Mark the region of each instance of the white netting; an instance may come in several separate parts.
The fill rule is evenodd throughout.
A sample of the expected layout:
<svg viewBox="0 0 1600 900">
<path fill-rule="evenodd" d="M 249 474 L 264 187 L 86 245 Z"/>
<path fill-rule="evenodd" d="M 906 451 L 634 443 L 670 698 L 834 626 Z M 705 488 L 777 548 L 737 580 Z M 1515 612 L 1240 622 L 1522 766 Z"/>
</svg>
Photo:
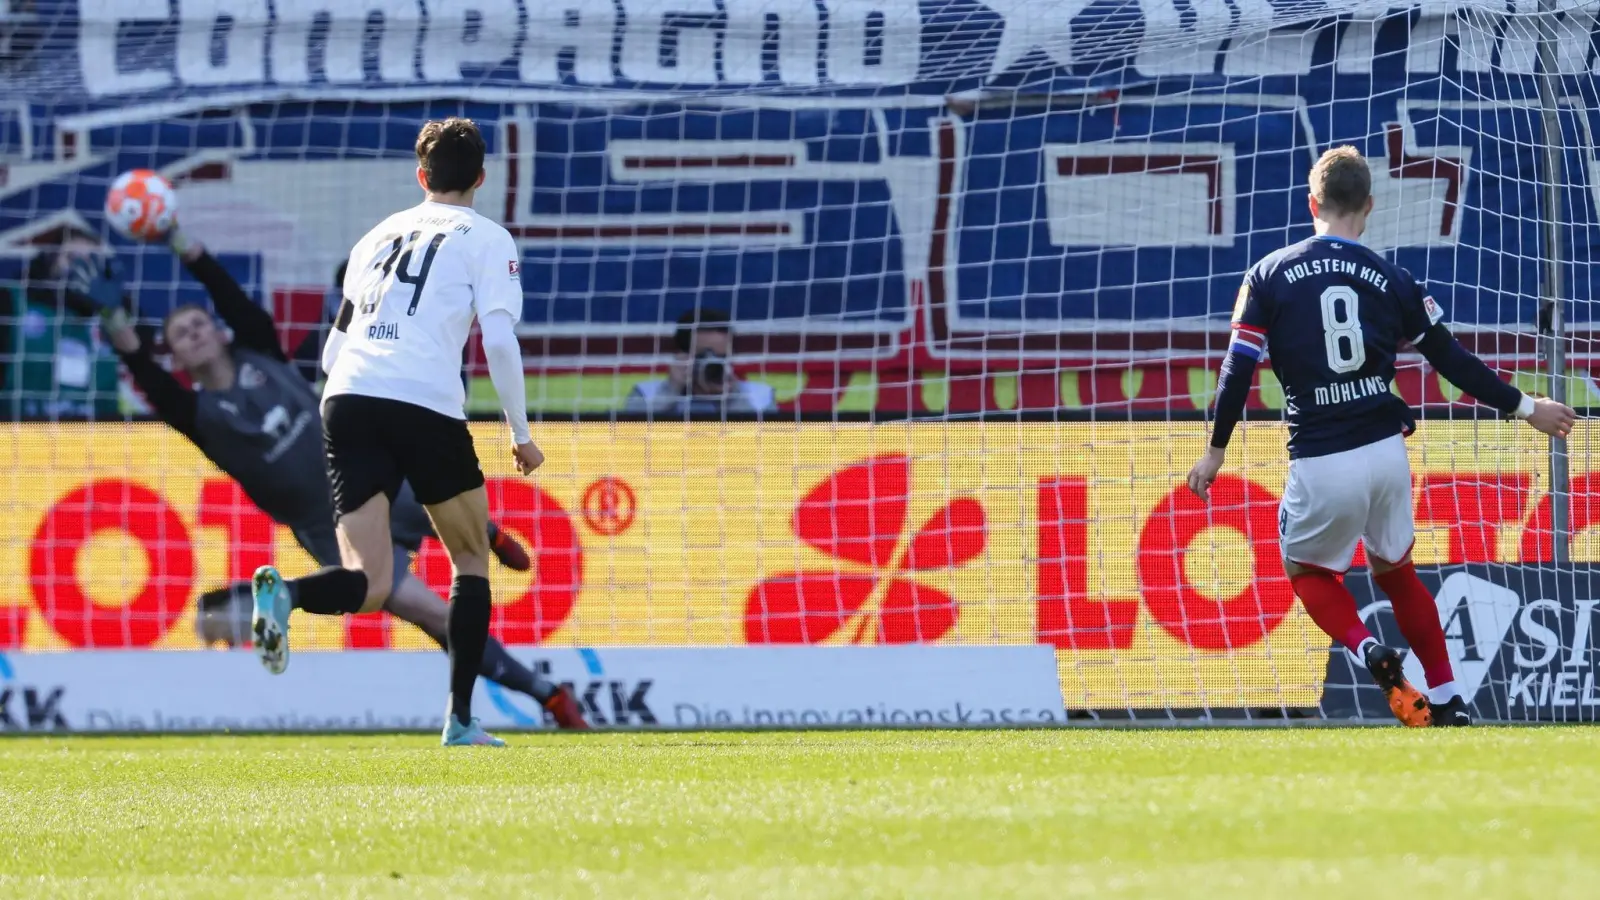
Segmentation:
<svg viewBox="0 0 1600 900">
<path fill-rule="evenodd" d="M 99 211 L 109 181 L 126 168 L 153 166 L 179 182 L 183 222 L 277 315 L 290 349 L 317 331 L 335 266 L 372 222 L 415 199 L 411 144 L 422 119 L 462 113 L 485 127 L 491 157 L 478 204 L 522 241 L 529 399 L 550 464 L 537 482 L 497 487 L 500 517 L 540 551 L 535 577 L 496 574 L 503 638 L 577 645 L 944 642 L 1054 644 L 1068 707 L 1110 710 L 1352 709 L 1351 674 L 1296 604 L 1277 562 L 1276 503 L 1285 477 L 1277 384 L 1265 369 L 1219 499 L 1208 512 L 1178 488 L 1204 443 L 1204 417 L 1240 276 L 1254 259 L 1310 233 L 1305 172 L 1322 149 L 1351 142 L 1371 159 L 1379 207 L 1366 239 L 1427 282 L 1465 342 L 1531 390 L 1551 391 L 1538 327 L 1549 299 L 1560 300 L 1573 405 L 1589 406 L 1594 248 L 1600 235 L 1600 110 L 1594 85 L 1596 4 L 1170 2 L 693 0 L 278 3 L 87 3 L 37 1 L 0 18 L 0 281 L 12 287 L 3 352 L 8 435 L 2 439 L 0 647 L 191 647 L 195 596 L 272 558 L 310 563 L 179 435 L 121 417 L 139 408 L 89 324 L 23 289 L 29 259 L 75 229 L 106 238 Z M 1599 707 L 1589 646 L 1588 540 L 1558 566 L 1547 447 L 1522 426 L 1481 419 L 1437 375 L 1410 358 L 1394 386 L 1427 420 L 1411 447 L 1418 478 L 1419 564 L 1506 564 L 1437 578 L 1461 666 L 1487 713 L 1548 717 Z M 677 318 L 699 307 L 731 314 L 734 364 L 767 421 L 634 421 L 626 411 L 637 386 L 670 377 Z M 146 318 L 205 295 L 168 252 L 112 239 Z M 310 625 L 302 646 L 432 646 L 399 624 Z M 1571 441 L 1571 533 L 1589 525 L 1589 435 Z M 474 366 L 473 409 L 497 408 L 481 366 Z M 423 558 L 433 583 L 448 581 L 436 547 Z"/>
</svg>

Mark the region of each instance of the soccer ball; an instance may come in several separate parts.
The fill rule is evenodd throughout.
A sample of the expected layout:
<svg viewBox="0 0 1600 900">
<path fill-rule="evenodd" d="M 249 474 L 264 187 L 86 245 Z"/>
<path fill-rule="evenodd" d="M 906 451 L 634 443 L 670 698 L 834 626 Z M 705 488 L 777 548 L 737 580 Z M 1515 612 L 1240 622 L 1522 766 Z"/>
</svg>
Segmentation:
<svg viewBox="0 0 1600 900">
<path fill-rule="evenodd" d="M 157 240 L 171 228 L 177 208 L 176 192 L 170 182 L 154 171 L 146 169 L 136 169 L 124 173 L 115 180 L 106 199 L 105 214 L 110 225 L 124 236 L 139 240 Z"/>
</svg>

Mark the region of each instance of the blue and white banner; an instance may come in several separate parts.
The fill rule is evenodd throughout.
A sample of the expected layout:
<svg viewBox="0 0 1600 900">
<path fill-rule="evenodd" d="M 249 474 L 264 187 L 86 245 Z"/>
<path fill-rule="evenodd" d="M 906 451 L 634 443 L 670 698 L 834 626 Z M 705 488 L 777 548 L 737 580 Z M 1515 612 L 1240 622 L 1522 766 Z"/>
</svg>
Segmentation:
<svg viewBox="0 0 1600 900">
<path fill-rule="evenodd" d="M 1317 28 L 1340 18 L 1365 22 L 1420 14 L 1461 37 L 1462 69 L 1485 70 L 1496 57 L 1506 71 L 1533 71 L 1536 2 L 1346 0 L 649 0 L 275 0 L 35 0 L 2 19 L 48 62 L 26 76 L 55 85 L 57 98 L 150 96 L 267 87 L 293 92 L 340 86 L 361 88 L 615 88 L 645 90 L 890 90 L 935 93 L 1003 85 L 1058 90 L 1127 82 L 1130 77 L 1276 75 L 1304 71 Z M 1595 0 L 1559 0 L 1562 67 L 1573 73 L 1587 71 Z M 1348 37 L 1340 51 L 1347 72 L 1373 66 L 1375 28 Z M 1438 69 L 1441 52 L 1413 62 Z"/>
<path fill-rule="evenodd" d="M 426 117 L 466 113 L 484 126 L 491 156 L 478 208 L 506 223 L 524 247 L 525 331 L 573 339 L 657 334 L 696 303 L 727 308 L 744 332 L 800 336 L 766 350 L 838 355 L 840 343 L 807 340 L 840 333 L 909 334 L 921 314 L 933 353 L 1063 355 L 1060 335 L 1223 329 L 1243 270 L 1262 255 L 1310 234 L 1305 175 L 1321 150 L 1352 142 L 1372 160 L 1377 209 L 1365 238 L 1427 283 L 1455 327 L 1532 330 L 1544 292 L 1545 259 L 1563 259 L 1568 323 L 1592 323 L 1600 241 L 1600 104 L 1594 76 L 1600 0 L 1561 0 L 1548 22 L 1564 91 L 1554 171 L 1537 99 L 1537 3 L 1214 0 L 552 0 L 275 0 L 40 0 L 0 22 L 0 281 L 18 277 L 33 243 L 67 226 L 102 233 L 105 188 L 120 170 L 154 166 L 179 182 L 183 217 L 254 292 L 323 290 L 351 244 L 377 220 L 416 199 L 411 153 L 416 127 Z M 167 254 L 121 245 L 148 314 L 203 298 Z M 971 98 L 1057 92 L 973 110 Z M 1558 222 L 1560 254 L 1546 244 L 1544 220 Z"/>
</svg>

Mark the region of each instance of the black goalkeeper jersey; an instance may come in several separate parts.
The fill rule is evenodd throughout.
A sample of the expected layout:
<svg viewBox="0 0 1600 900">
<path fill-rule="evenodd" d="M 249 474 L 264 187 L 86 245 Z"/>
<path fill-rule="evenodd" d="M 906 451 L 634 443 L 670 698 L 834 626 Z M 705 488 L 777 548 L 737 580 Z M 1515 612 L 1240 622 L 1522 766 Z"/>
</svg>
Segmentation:
<svg viewBox="0 0 1600 900">
<path fill-rule="evenodd" d="M 314 391 L 282 351 L 271 315 L 249 298 L 215 258 L 205 253 L 185 266 L 206 287 L 220 316 L 234 332 L 230 349 L 237 373 L 233 385 L 221 391 L 189 390 L 152 359 L 147 345 L 122 357 L 134 379 L 160 417 L 191 440 L 216 465 L 235 480 L 254 503 L 276 521 L 295 526 L 333 521 L 331 494 L 323 456 L 319 401 Z"/>
<path fill-rule="evenodd" d="M 1263 258 L 1248 271 L 1234 310 L 1235 350 L 1250 350 L 1252 338 L 1264 344 L 1284 393 L 1289 431 L 1289 458 L 1323 457 L 1411 431 L 1416 425 L 1407 405 L 1390 391 L 1401 344 L 1417 341 L 1442 318 L 1442 311 L 1405 269 L 1395 266 L 1361 243 L 1318 235 Z"/>
<path fill-rule="evenodd" d="M 221 391 L 208 390 L 196 391 L 195 443 L 222 470 L 234 478 L 254 503 L 275 520 L 291 524 L 332 520 L 331 490 L 326 472 L 318 398 L 293 364 L 283 359 L 281 352 L 270 354 L 247 348 L 232 348 L 236 373 L 232 387 Z"/>
</svg>

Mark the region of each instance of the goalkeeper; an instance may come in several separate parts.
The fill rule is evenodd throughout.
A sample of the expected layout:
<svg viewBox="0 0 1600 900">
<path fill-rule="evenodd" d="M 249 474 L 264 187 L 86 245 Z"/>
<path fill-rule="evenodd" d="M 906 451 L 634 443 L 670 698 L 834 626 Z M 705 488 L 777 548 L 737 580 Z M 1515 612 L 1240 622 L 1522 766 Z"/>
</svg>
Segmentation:
<svg viewBox="0 0 1600 900">
<path fill-rule="evenodd" d="M 124 309 L 122 285 L 114 264 L 99 259 L 79 261 L 68 280 L 100 307 L 105 334 L 160 419 L 187 437 L 275 521 L 289 527 L 302 547 L 322 566 L 340 564 L 329 481 L 323 459 L 322 424 L 316 393 L 281 350 L 271 315 L 250 300 L 217 260 L 175 226 L 165 237 L 188 271 L 204 285 L 220 317 L 232 331 L 231 341 L 204 307 L 179 306 L 166 317 L 161 329 L 176 367 L 187 373 L 200 390 L 188 390 L 154 360 Z M 391 517 L 397 579 L 381 609 L 420 628 L 442 647 L 447 649 L 447 604 L 408 572 L 410 556 L 432 532 L 428 517 L 406 488 L 393 505 Z M 498 641 L 489 640 L 481 669 L 483 677 L 538 700 L 562 728 L 588 728 L 572 695 L 516 662 Z M 238 644 L 238 628 L 227 627 L 230 609 L 248 618 L 250 587 L 244 583 L 205 594 L 198 625 L 203 635 Z M 501 563 L 520 571 L 530 567 L 526 551 L 491 523 L 491 547 Z M 310 614 L 339 615 L 359 610 L 311 608 L 295 599 L 295 606 Z"/>
</svg>

